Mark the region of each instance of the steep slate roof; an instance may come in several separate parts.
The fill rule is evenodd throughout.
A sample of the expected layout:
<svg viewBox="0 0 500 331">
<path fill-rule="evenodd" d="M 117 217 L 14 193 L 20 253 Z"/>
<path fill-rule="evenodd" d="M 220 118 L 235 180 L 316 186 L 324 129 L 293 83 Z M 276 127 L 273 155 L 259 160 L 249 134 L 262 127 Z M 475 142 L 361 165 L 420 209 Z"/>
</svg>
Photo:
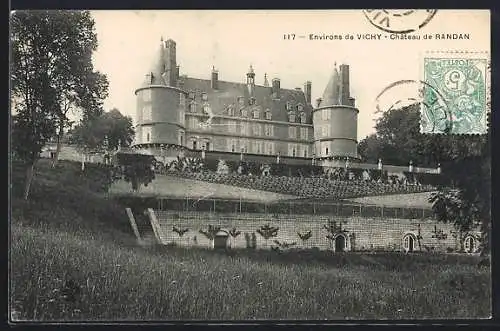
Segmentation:
<svg viewBox="0 0 500 331">
<path fill-rule="evenodd" d="M 339 73 L 336 66 L 335 67 L 334 71 L 326 87 L 323 94 L 321 103 L 320 103 L 319 107 L 322 107 L 341 104 L 340 99 L 340 87 L 341 81 Z"/>
<path fill-rule="evenodd" d="M 267 109 L 271 110 L 272 121 L 283 121 L 288 122 L 288 113 L 286 109 L 286 104 L 288 100 L 292 103 L 292 110 L 295 110 L 296 118 L 296 122 L 300 123 L 300 113 L 296 110 L 299 103 L 303 104 L 303 110 L 306 115 L 306 123 L 312 123 L 311 116 L 312 106 L 306 102 L 305 95 L 302 90 L 280 89 L 280 100 L 273 100 L 272 92 L 272 88 L 259 85 L 255 85 L 254 92 L 255 104 L 250 106 L 248 102 L 250 97 L 246 83 L 237 83 L 218 80 L 218 90 L 211 89 L 211 80 L 186 77 L 180 77 L 179 87 L 187 92 L 195 92 L 197 104 L 201 104 L 201 93 L 206 91 L 209 104 L 214 115 L 228 115 L 227 107 L 233 104 L 235 116 L 239 116 L 241 108 L 238 102 L 238 97 L 243 97 L 245 102 L 245 107 L 248 111 L 248 117 L 252 119 L 252 110 L 256 108 L 261 111 L 260 119 L 265 119 L 264 111 Z"/>
</svg>

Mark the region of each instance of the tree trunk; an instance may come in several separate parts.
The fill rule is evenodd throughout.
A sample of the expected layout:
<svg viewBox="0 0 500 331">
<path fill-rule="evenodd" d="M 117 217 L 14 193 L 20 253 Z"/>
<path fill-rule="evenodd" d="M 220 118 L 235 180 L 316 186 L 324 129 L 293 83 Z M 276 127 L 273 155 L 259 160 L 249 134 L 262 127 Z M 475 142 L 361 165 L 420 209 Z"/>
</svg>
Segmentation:
<svg viewBox="0 0 500 331">
<path fill-rule="evenodd" d="M 85 169 L 85 153 L 82 153 L 82 157 L 81 168 L 82 173 Z"/>
<path fill-rule="evenodd" d="M 56 139 L 57 139 L 56 144 L 56 150 L 55 155 L 52 161 L 52 168 L 56 168 L 55 167 L 57 164 L 59 156 L 61 149 L 61 143 L 63 131 L 64 130 L 60 129 Z"/>
<path fill-rule="evenodd" d="M 26 169 L 25 180 L 25 188 L 23 197 L 25 201 L 27 201 L 29 196 L 30 188 L 34 174 L 34 170 L 36 161 L 35 161 L 28 165 Z"/>
</svg>

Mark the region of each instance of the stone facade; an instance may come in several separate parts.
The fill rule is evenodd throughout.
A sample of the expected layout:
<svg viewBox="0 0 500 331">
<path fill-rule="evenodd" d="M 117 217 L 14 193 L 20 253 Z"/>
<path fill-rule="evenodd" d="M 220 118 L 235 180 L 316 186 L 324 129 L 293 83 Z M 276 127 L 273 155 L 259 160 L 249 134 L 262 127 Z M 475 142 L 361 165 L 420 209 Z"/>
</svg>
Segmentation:
<svg viewBox="0 0 500 331">
<path fill-rule="evenodd" d="M 176 43 L 172 40 L 162 41 L 157 58 L 141 87 L 136 90 L 137 102 L 137 125 L 134 146 L 155 150 L 161 145 L 177 145 L 189 150 L 201 150 L 258 155 L 277 155 L 319 160 L 334 157 L 357 159 L 357 109 L 349 91 L 349 67 L 345 64 L 335 69 L 321 99 L 315 108 L 311 103 L 311 82 L 305 82 L 304 88 L 286 89 L 281 87 L 280 78 L 274 78 L 270 86 L 265 74 L 263 85 L 258 85 L 255 80 L 255 72 L 251 66 L 246 75 L 246 83 L 227 82 L 219 79 L 219 73 L 213 68 L 209 79 L 194 78 L 179 74 L 176 52 Z"/>
<path fill-rule="evenodd" d="M 208 239 L 200 230 L 206 231 L 209 225 L 220 227 L 218 237 L 228 237 L 217 240 L 217 245 L 234 248 L 250 248 L 254 239 L 257 248 L 269 248 L 277 246 L 275 239 L 284 246 L 289 246 L 295 248 L 311 248 L 315 247 L 321 250 L 348 251 L 431 251 L 451 252 L 463 251 L 471 253 L 477 252 L 480 232 L 475 231 L 470 233 L 460 234 L 456 232 L 452 225 L 440 223 L 430 218 L 422 219 L 405 219 L 374 217 L 370 218 L 353 216 L 349 217 L 310 215 L 275 215 L 235 213 L 229 214 L 202 212 L 181 212 L 150 209 L 150 217 L 154 217 L 159 225 L 158 234 L 163 244 L 175 244 L 179 246 L 190 246 L 213 247 L 215 242 Z M 278 228 L 277 236 L 266 240 L 256 231 L 267 225 Z M 233 229 L 241 233 L 235 237 L 230 234 Z M 302 240 L 300 236 L 306 238 L 308 232 L 312 233 L 307 240 Z M 324 226 L 331 226 L 333 231 L 327 231 Z M 179 232 L 185 232 L 180 237 Z"/>
</svg>

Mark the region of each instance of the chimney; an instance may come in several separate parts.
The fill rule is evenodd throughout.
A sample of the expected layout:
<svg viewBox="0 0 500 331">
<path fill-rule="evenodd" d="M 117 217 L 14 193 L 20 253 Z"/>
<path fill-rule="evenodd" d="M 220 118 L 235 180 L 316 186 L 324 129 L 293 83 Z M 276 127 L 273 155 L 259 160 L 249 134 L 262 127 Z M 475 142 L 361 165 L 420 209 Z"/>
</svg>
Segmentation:
<svg viewBox="0 0 500 331">
<path fill-rule="evenodd" d="M 215 90 L 219 89 L 218 88 L 218 72 L 213 65 L 211 76 L 211 88 Z"/>
<path fill-rule="evenodd" d="M 340 96 L 341 104 L 344 105 L 350 105 L 350 93 L 349 72 L 349 66 L 344 64 L 340 65 Z"/>
<path fill-rule="evenodd" d="M 176 83 L 179 79 L 180 75 L 180 66 L 177 65 L 176 67 L 175 76 L 175 81 Z"/>
<path fill-rule="evenodd" d="M 311 104 L 311 91 L 312 83 L 310 81 L 306 81 L 306 83 L 304 85 L 304 91 L 306 102 L 307 104 Z"/>
<path fill-rule="evenodd" d="M 280 99 L 280 79 L 278 78 L 274 78 L 272 81 L 272 90 L 273 98 L 276 99 Z"/>
<path fill-rule="evenodd" d="M 163 43 L 165 43 L 164 54 L 164 58 L 166 77 L 166 86 L 176 86 L 177 84 L 178 72 L 176 58 L 176 42 L 171 39 L 169 39 Z"/>
</svg>

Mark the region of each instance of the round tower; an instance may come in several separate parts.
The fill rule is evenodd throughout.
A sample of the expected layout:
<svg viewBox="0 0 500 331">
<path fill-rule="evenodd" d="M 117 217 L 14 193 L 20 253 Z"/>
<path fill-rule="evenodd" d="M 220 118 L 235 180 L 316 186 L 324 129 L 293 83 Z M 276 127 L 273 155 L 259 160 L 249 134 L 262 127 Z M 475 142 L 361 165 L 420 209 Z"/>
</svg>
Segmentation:
<svg viewBox="0 0 500 331">
<path fill-rule="evenodd" d="M 316 109 L 313 110 L 314 140 L 314 147 L 316 158 L 322 160 L 324 165 L 334 165 L 335 160 L 344 159 L 359 159 L 357 148 L 357 118 L 359 111 L 355 106 L 355 102 L 354 98 L 350 97 L 349 86 L 349 65 L 340 65 L 338 70 L 336 64 L 333 74 Z"/>
<path fill-rule="evenodd" d="M 185 120 L 186 92 L 177 87 L 178 75 L 175 56 L 175 43 L 172 39 L 163 43 L 163 38 L 151 70 L 147 75 L 142 85 L 135 91 L 136 99 L 136 118 L 137 122 L 134 143 L 133 147 L 147 149 L 155 155 L 167 156 L 171 157 L 176 156 L 185 144 Z"/>
</svg>

